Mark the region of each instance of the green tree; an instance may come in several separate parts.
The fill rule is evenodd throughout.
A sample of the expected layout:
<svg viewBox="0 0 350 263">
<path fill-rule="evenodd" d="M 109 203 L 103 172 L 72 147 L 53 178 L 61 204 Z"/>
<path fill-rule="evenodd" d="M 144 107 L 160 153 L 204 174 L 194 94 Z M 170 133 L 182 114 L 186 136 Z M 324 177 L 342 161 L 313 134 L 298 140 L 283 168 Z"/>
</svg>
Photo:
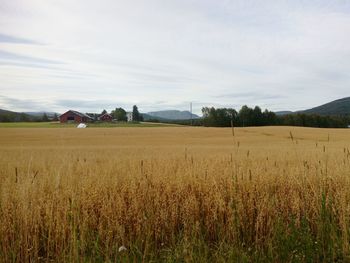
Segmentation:
<svg viewBox="0 0 350 263">
<path fill-rule="evenodd" d="M 244 105 L 239 112 L 239 114 L 238 114 L 240 122 L 243 127 L 247 126 L 251 126 L 253 121 L 253 109 L 250 108 L 246 105 Z"/>
<path fill-rule="evenodd" d="M 253 108 L 252 117 L 252 122 L 251 124 L 255 126 L 259 126 L 263 125 L 263 115 L 260 107 L 259 106 L 255 106 L 254 110 Z"/>
<path fill-rule="evenodd" d="M 237 113 L 234 109 L 228 108 L 221 108 L 215 109 L 214 107 L 208 108 L 209 107 L 204 107 L 202 108 L 203 120 L 203 125 L 206 126 L 224 127 L 228 127 L 231 126 L 231 121 L 233 122 L 236 127 L 237 121 Z"/>
<path fill-rule="evenodd" d="M 24 113 L 20 113 L 20 115 L 14 118 L 16 119 L 13 120 L 23 122 L 30 121 L 30 119 L 28 115 Z"/>
<path fill-rule="evenodd" d="M 116 108 L 111 114 L 113 118 L 119 121 L 127 121 L 126 111 L 122 108 Z"/>
<path fill-rule="evenodd" d="M 135 104 L 133 107 L 132 115 L 133 117 L 133 121 L 139 121 L 143 120 L 141 118 L 140 112 L 139 114 L 138 108 Z"/>
<path fill-rule="evenodd" d="M 3 114 L 1 115 L 0 116 L 0 122 L 10 122 L 11 120 L 10 116 L 7 114 Z"/>
<path fill-rule="evenodd" d="M 57 113 L 55 113 L 53 119 L 51 120 L 55 121 L 58 121 L 59 119 Z"/>
<path fill-rule="evenodd" d="M 231 120 L 235 127 L 244 126 L 282 125 L 291 126 L 333 128 L 344 128 L 348 126 L 350 122 L 349 116 L 324 116 L 312 114 L 305 114 L 301 113 L 278 116 L 273 112 L 266 110 L 262 112 L 261 108 L 255 105 L 254 109 L 244 105 L 238 113 L 233 109 L 227 108 L 202 107 L 202 111 L 203 117 L 200 124 L 209 127 L 227 127 L 231 126 Z"/>
<path fill-rule="evenodd" d="M 46 113 L 44 112 L 43 116 L 42 117 L 42 121 L 44 122 L 48 122 L 49 120 L 49 119 Z"/>
<path fill-rule="evenodd" d="M 263 125 L 276 125 L 278 124 L 277 117 L 275 113 L 267 110 L 266 108 L 265 110 L 262 114 L 262 119 L 263 117 L 262 124 Z"/>
<path fill-rule="evenodd" d="M 211 126 L 216 126 L 216 124 L 217 116 L 216 111 L 214 107 L 208 108 L 210 107 L 204 107 L 202 108 L 203 120 L 203 125 L 206 126 L 210 127 Z"/>
</svg>

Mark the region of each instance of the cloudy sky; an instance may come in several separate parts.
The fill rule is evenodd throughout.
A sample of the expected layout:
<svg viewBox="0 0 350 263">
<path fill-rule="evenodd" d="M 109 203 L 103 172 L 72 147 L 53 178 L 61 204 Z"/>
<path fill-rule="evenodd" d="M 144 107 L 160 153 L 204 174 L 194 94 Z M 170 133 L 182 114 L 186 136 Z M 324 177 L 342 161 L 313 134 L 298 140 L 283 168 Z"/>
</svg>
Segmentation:
<svg viewBox="0 0 350 263">
<path fill-rule="evenodd" d="M 350 1 L 346 0 L 273 0 L 257 1 L 243 0 L 46 0 L 0 0 L 0 108 L 18 111 L 29 111 L 46 110 L 62 112 L 68 109 L 87 111 L 101 111 L 104 107 L 108 110 L 120 106 L 130 109 L 136 103 L 143 112 L 164 109 L 187 110 L 192 100 L 195 112 L 200 113 L 201 106 L 233 107 L 237 108 L 244 104 L 256 105 L 273 110 L 300 110 L 350 95 Z"/>
</svg>

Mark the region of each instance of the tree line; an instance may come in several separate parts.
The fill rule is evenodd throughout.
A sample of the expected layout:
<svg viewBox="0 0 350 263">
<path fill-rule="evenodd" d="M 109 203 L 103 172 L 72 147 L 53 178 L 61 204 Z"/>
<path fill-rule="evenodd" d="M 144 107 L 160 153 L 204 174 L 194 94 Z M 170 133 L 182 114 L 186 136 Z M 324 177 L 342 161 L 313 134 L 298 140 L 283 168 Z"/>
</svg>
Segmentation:
<svg viewBox="0 0 350 263">
<path fill-rule="evenodd" d="M 40 122 L 57 121 L 59 120 L 57 114 L 55 114 L 49 118 L 47 114 L 45 113 L 44 113 L 40 116 L 35 116 L 24 113 L 8 112 L 4 113 L 1 113 L 0 116 L 0 122 Z"/>
<path fill-rule="evenodd" d="M 35 116 L 24 113 L 13 112 L 7 111 L 9 112 L 0 112 L 0 122 L 40 122 L 59 121 L 59 117 L 56 113 L 52 116 L 49 117 L 45 112 L 40 116 Z M 109 113 L 112 117 L 114 119 L 120 121 L 127 121 L 127 112 L 122 107 L 117 107 Z M 132 118 L 134 122 L 143 121 L 143 115 L 139 111 L 137 105 L 133 105 Z M 96 121 L 98 121 L 98 117 L 104 114 L 108 113 L 105 109 L 100 113 L 86 113 Z"/>
<path fill-rule="evenodd" d="M 245 105 L 238 111 L 232 108 L 225 108 L 203 107 L 202 110 L 203 117 L 198 119 L 188 120 L 162 120 L 162 122 L 172 123 L 184 125 L 215 127 L 230 127 L 231 125 L 235 127 L 260 126 L 273 126 L 277 125 L 284 126 L 301 126 L 308 127 L 331 128 L 346 128 L 350 123 L 350 116 L 327 116 L 312 114 L 299 113 L 283 115 L 277 115 L 273 112 L 266 109 L 263 112 L 259 106 L 252 108 Z M 8 112 L 0 114 L 0 122 L 37 122 L 58 121 L 58 116 L 56 113 L 53 117 L 49 118 L 45 112 L 42 116 L 33 116 L 23 113 Z M 127 112 L 122 107 L 118 107 L 113 110 L 110 113 L 113 119 L 120 121 L 127 121 Z M 133 122 L 143 121 L 143 116 L 138 110 L 138 106 L 134 104 L 132 112 Z M 97 121 L 99 116 L 108 112 L 104 109 L 101 114 L 88 114 L 91 116 Z"/>
<path fill-rule="evenodd" d="M 111 113 L 110 113 L 113 118 L 114 119 L 118 121 L 127 121 L 127 113 L 124 108 L 118 107 L 120 108 L 115 108 L 115 110 L 112 110 Z M 139 111 L 137 105 L 135 105 L 133 106 L 132 115 L 132 120 L 136 122 L 143 121 L 143 117 L 141 113 Z"/>
<path fill-rule="evenodd" d="M 116 107 L 115 109 L 110 112 L 106 112 L 108 111 L 104 109 L 101 113 L 87 113 L 94 121 L 98 121 L 100 116 L 101 116 L 105 114 L 109 114 L 111 115 L 113 120 L 120 121 L 127 121 L 127 112 L 124 108 L 120 107 Z M 139 111 L 137 105 L 134 105 L 133 107 L 132 114 L 132 118 L 134 122 L 136 122 L 143 121 L 143 117 L 141 113 Z"/>
<path fill-rule="evenodd" d="M 230 127 L 231 125 L 235 127 L 260 126 L 272 126 L 276 125 L 285 126 L 300 126 L 309 127 L 332 128 L 344 128 L 348 127 L 350 120 L 349 116 L 324 116 L 313 114 L 304 114 L 302 113 L 290 114 L 279 116 L 272 112 L 266 109 L 263 112 L 260 107 L 256 105 L 253 109 L 245 105 L 237 112 L 235 109 L 229 108 L 222 108 L 206 107 L 202 108 L 202 112 L 203 116 L 202 121 L 202 126 L 213 127 Z"/>
</svg>

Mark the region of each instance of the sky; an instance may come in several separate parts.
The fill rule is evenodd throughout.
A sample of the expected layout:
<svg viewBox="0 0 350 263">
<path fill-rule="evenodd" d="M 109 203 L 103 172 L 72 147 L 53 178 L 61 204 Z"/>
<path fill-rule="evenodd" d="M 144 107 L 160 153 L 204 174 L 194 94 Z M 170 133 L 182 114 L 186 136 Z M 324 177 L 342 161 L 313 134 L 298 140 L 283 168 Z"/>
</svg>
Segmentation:
<svg viewBox="0 0 350 263">
<path fill-rule="evenodd" d="M 202 107 L 206 106 L 239 108 L 245 104 L 273 110 L 302 110 L 350 95 L 350 0 L 255 0 L 73 0 L 0 0 L 0 108 L 16 111 L 48 111 L 65 112 L 68 108 L 85 112 L 96 112 L 122 107 L 129 111 L 135 103 L 141 112 L 172 109 L 187 110 L 192 101 L 194 113 L 200 114 Z"/>
</svg>

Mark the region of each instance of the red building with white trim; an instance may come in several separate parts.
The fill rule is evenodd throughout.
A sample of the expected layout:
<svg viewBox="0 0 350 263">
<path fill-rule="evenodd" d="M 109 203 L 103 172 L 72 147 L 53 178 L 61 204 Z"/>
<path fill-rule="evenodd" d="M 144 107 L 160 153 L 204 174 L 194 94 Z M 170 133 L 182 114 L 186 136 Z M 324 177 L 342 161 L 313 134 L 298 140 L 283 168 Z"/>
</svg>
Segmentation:
<svg viewBox="0 0 350 263">
<path fill-rule="evenodd" d="M 72 110 L 68 110 L 68 111 L 59 116 L 60 122 L 63 123 L 67 123 L 72 122 L 79 123 L 90 122 L 94 119 L 89 116 L 83 113 L 76 111 Z"/>
<path fill-rule="evenodd" d="M 102 115 L 99 117 L 100 122 L 101 121 L 108 122 L 111 122 L 113 118 L 110 114 L 106 113 Z"/>
</svg>

